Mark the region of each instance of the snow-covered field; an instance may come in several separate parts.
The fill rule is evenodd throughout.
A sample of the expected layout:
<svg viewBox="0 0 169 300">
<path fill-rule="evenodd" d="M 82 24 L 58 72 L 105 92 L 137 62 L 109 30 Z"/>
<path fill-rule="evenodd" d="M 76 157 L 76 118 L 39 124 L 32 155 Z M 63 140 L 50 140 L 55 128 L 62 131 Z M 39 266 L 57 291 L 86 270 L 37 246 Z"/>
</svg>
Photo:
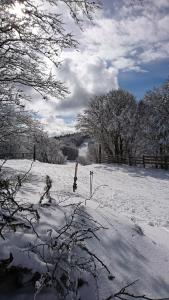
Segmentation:
<svg viewBox="0 0 169 300">
<path fill-rule="evenodd" d="M 89 246 L 92 251 L 108 266 L 115 277 L 113 281 L 107 282 L 104 277 L 100 277 L 99 296 L 101 300 L 105 299 L 121 287 L 139 278 L 139 281 L 129 290 L 139 294 L 145 294 L 152 298 L 169 297 L 169 172 L 161 170 L 144 169 L 125 166 L 109 165 L 104 164 L 83 166 L 79 164 L 78 171 L 77 190 L 74 194 L 72 190 L 75 163 L 68 163 L 64 165 L 57 165 L 35 162 L 32 167 L 28 181 L 24 183 L 18 197 L 33 203 L 38 203 L 45 184 L 45 176 L 49 175 L 53 181 L 51 192 L 52 198 L 61 203 L 76 202 L 80 201 L 84 203 L 84 208 L 90 215 L 107 229 L 98 231 L 97 235 L 100 241 L 96 240 L 90 241 Z M 25 160 L 9 160 L 5 166 L 7 173 L 12 175 L 16 170 L 18 173 L 27 171 L 30 167 L 31 161 Z M 43 220 L 42 232 L 46 231 L 60 222 L 57 210 L 51 209 Z M 87 288 L 83 287 L 82 300 L 95 300 L 94 293 L 88 285 Z M 10 247 L 9 242 L 1 242 L 0 255 L 9 257 Z M 20 295 L 8 295 L 10 299 L 33 299 L 31 295 L 26 295 L 21 293 Z M 90 189 L 89 185 L 90 179 L 90 171 L 94 171 L 93 180 L 93 194 L 90 200 Z M 46 295 L 42 293 L 36 299 L 47 299 L 52 300 L 56 298 L 50 294 Z M 17 247 L 19 236 L 12 239 L 13 247 Z M 7 299 L 7 295 L 1 294 L 0 299 Z M 22 263 L 27 261 L 25 257 L 20 258 Z"/>
</svg>

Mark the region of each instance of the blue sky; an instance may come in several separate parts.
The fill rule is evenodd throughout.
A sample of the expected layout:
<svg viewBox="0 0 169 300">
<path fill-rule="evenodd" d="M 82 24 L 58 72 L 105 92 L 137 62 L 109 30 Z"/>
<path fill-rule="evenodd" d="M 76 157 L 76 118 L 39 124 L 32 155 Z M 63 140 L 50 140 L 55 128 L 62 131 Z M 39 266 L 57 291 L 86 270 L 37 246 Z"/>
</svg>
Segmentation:
<svg viewBox="0 0 169 300">
<path fill-rule="evenodd" d="M 95 12 L 93 23 L 88 22 L 84 22 L 82 32 L 73 22 L 68 11 L 64 8 L 60 7 L 60 12 L 63 13 L 63 21 L 65 22 L 67 30 L 74 34 L 79 43 L 79 47 L 78 51 L 71 49 L 61 52 L 61 56 L 62 66 L 58 69 L 53 69 L 58 79 L 64 82 L 69 89 L 70 93 L 67 98 L 63 100 L 55 99 L 53 101 L 46 103 L 40 99 L 36 99 L 31 108 L 39 112 L 42 121 L 45 125 L 46 130 L 52 135 L 56 135 L 75 131 L 76 117 L 78 113 L 82 113 L 87 106 L 88 100 L 95 95 L 106 93 L 112 89 L 123 88 L 133 93 L 138 100 L 143 97 L 144 93 L 148 90 L 163 83 L 169 76 L 169 0 L 143 0 L 143 5 L 140 5 L 140 0 L 103 0 L 103 8 Z M 51 71 L 51 64 L 49 68 Z"/>
<path fill-rule="evenodd" d="M 159 86 L 165 82 L 165 80 L 169 78 L 169 59 L 163 59 L 156 62 L 149 63 L 147 64 L 143 64 L 142 67 L 148 72 L 135 72 L 129 71 L 125 72 L 121 71 L 118 78 L 119 80 L 119 85 L 120 87 L 129 91 L 134 94 L 137 100 L 138 100 L 142 99 L 145 93 L 151 89 L 152 89 Z"/>
</svg>

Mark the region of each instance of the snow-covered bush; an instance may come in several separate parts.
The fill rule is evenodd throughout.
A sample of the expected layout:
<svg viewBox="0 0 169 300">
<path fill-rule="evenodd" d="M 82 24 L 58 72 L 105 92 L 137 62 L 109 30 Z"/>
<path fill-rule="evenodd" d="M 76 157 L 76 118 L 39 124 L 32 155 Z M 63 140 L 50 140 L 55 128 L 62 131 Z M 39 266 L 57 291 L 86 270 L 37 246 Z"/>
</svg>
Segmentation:
<svg viewBox="0 0 169 300">
<path fill-rule="evenodd" d="M 37 243 L 30 246 L 29 251 L 29 255 L 33 250 L 42 262 L 46 262 L 46 273 L 42 272 L 40 279 L 37 284 L 37 291 L 46 286 L 51 286 L 55 288 L 59 299 L 70 299 L 70 295 L 74 299 L 78 298 L 80 285 L 86 284 L 89 280 L 95 280 L 97 277 L 97 264 L 101 265 L 103 269 L 105 269 L 107 276 L 111 277 L 112 276 L 108 268 L 88 247 L 85 241 L 92 238 L 96 238 L 96 234 L 98 230 L 104 228 L 94 220 L 85 210 L 85 208 L 79 203 L 77 204 L 73 204 L 64 209 L 65 218 L 64 219 L 63 226 L 54 230 L 49 231 L 48 237 L 41 236 L 41 240 Z M 59 208 L 55 208 L 57 215 L 60 215 Z M 53 209 L 52 206 L 49 210 Z"/>
<path fill-rule="evenodd" d="M 61 150 L 60 144 L 55 138 L 50 138 L 46 132 L 44 131 L 39 122 L 35 122 L 29 114 L 23 110 L 21 112 L 19 109 L 17 117 L 14 113 L 11 117 L 11 127 L 8 131 L 8 128 L 4 129 L 0 135 L 0 152 L 1 159 L 7 158 L 18 159 L 26 158 L 27 159 L 32 159 L 34 158 L 40 161 L 44 162 L 60 164 L 65 164 L 66 158 Z M 4 118 L 4 123 L 6 122 L 9 127 L 8 120 L 10 116 L 6 120 L 6 114 Z M 0 106 L 0 117 L 1 115 L 1 104 Z M 8 116 L 8 111 L 6 113 Z M 2 127 L 4 126 L 2 123 Z M 0 123 L 1 126 L 1 120 Z"/>
<path fill-rule="evenodd" d="M 16 179 L 4 178 L 2 168 L 0 168 L 0 235 L 2 239 L 5 239 L 5 233 L 12 230 L 12 231 L 16 232 L 17 228 L 30 229 L 33 227 L 33 223 L 39 220 L 39 215 L 37 210 L 33 204 L 26 203 L 21 198 L 18 202 L 16 199 L 16 196 L 21 187 L 23 182 L 27 178 L 27 173 L 21 176 L 17 175 Z"/>
</svg>

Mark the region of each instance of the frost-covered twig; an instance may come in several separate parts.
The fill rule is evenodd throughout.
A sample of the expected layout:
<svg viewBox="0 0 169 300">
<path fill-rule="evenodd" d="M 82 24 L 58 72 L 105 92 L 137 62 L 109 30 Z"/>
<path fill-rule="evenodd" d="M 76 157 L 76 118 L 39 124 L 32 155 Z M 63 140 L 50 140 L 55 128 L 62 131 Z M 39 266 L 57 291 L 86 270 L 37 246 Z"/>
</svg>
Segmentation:
<svg viewBox="0 0 169 300">
<path fill-rule="evenodd" d="M 111 295 L 104 300 L 108 300 L 116 299 L 125 300 L 134 299 L 151 300 L 169 300 L 169 297 L 165 298 L 153 298 L 149 297 L 144 294 L 141 295 L 137 295 L 128 291 L 128 288 L 134 285 L 135 285 L 136 282 L 138 282 L 138 280 L 136 280 L 132 282 L 123 287 L 116 293 Z"/>
<path fill-rule="evenodd" d="M 27 251 L 31 252 L 37 255 L 42 262 L 46 265 L 46 272 L 47 276 L 44 281 L 40 279 L 36 286 L 37 288 L 39 285 L 39 293 L 42 290 L 42 281 L 44 286 L 51 286 L 55 288 L 59 298 L 62 297 L 66 300 L 66 295 L 70 294 L 75 296 L 78 292 L 78 285 L 79 280 L 83 282 L 83 274 L 88 273 L 89 276 L 92 276 L 96 285 L 96 292 L 98 292 L 97 280 L 99 275 L 98 270 L 99 264 L 104 269 L 108 277 L 114 278 L 105 263 L 87 246 L 86 241 L 90 239 L 95 239 L 99 241 L 97 234 L 98 231 L 105 228 L 95 220 L 85 211 L 85 207 L 80 203 L 76 203 L 63 208 L 62 206 L 62 211 L 64 211 L 65 217 L 65 224 L 60 228 L 52 229 L 45 240 L 38 239 L 38 243 L 31 246 Z M 57 205 L 55 209 L 60 209 Z M 36 288 L 36 295 L 38 292 Z"/>
<path fill-rule="evenodd" d="M 50 190 L 52 186 L 52 181 L 51 179 L 47 174 L 46 179 L 46 185 L 44 189 L 44 192 L 40 199 L 39 203 L 41 204 L 43 199 L 44 199 L 45 195 L 46 197 L 47 198 L 49 203 L 53 202 L 52 201 L 51 195 L 50 194 Z"/>
<path fill-rule="evenodd" d="M 2 168 L 6 162 L 6 160 L 4 160 L 0 166 L 0 173 L 2 169 Z"/>
<path fill-rule="evenodd" d="M 24 180 L 26 179 L 28 174 L 30 173 L 33 163 L 32 161 L 30 168 L 22 177 L 18 176 L 17 176 L 15 184 L 14 184 L 7 178 L 2 178 L 0 181 L 0 234 L 1 238 L 5 239 L 4 232 L 5 229 L 11 229 L 15 232 L 18 227 L 22 228 L 26 228 L 28 229 L 33 228 L 32 225 L 32 220 L 38 221 L 40 217 L 38 211 L 34 208 L 33 204 L 23 203 L 21 202 L 23 201 L 16 200 L 16 196 L 20 189 Z"/>
</svg>

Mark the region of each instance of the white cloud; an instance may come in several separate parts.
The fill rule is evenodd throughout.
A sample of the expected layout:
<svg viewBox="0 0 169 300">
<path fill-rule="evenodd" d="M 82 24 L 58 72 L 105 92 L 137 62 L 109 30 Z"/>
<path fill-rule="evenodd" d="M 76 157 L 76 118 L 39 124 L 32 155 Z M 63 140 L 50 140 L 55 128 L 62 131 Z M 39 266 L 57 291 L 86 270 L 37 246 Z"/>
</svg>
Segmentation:
<svg viewBox="0 0 169 300">
<path fill-rule="evenodd" d="M 75 53 L 73 54 L 70 52 L 63 55 L 63 64 L 59 72 L 60 79 L 66 82 L 68 86 L 71 93 L 64 101 L 60 101 L 56 106 L 57 109 L 62 110 L 70 110 L 79 111 L 81 108 L 86 106 L 88 101 L 92 96 L 96 94 L 100 94 L 108 91 L 113 88 L 118 88 L 117 77 L 117 73 L 116 69 L 111 66 L 107 61 L 100 58 L 94 55 L 90 55 L 85 51 Z"/>
<path fill-rule="evenodd" d="M 68 133 L 73 133 L 75 130 L 75 121 L 71 120 L 68 124 L 66 123 L 64 118 L 60 117 L 57 117 L 57 115 L 53 116 L 49 116 L 48 118 L 45 117 L 41 119 L 42 124 L 43 124 L 45 129 L 49 132 L 51 136 L 56 136 L 62 134 L 62 135 Z"/>
<path fill-rule="evenodd" d="M 132 55 L 137 53 L 136 49 L 140 47 L 141 57 L 143 53 L 148 50 L 154 52 L 153 48 L 157 43 L 160 45 L 157 50 L 160 58 L 160 54 L 162 53 L 161 58 L 164 58 L 163 48 L 166 44 L 169 39 L 169 26 L 166 25 L 169 24 L 169 15 L 165 16 L 149 14 L 147 16 L 147 12 L 143 10 L 142 15 L 131 16 L 127 17 L 127 10 L 124 14 L 122 19 L 110 19 L 102 18 L 96 21 L 96 27 L 90 27 L 85 31 L 82 42 L 84 47 L 87 43 L 87 50 L 89 54 L 93 53 L 97 53 L 100 58 L 105 59 L 111 60 L 113 67 L 115 61 L 115 67 L 119 68 L 128 69 L 133 68 L 134 65 L 138 66 L 140 62 L 139 59 L 139 55 Z M 168 57 L 168 53 L 166 51 L 166 57 Z M 131 59 L 131 54 L 133 57 Z M 122 60 L 124 63 L 123 65 Z M 151 55 L 150 58 L 151 61 Z"/>
<path fill-rule="evenodd" d="M 87 105 L 87 101 L 92 95 L 106 92 L 113 88 L 118 88 L 118 75 L 119 71 L 132 70 L 139 72 L 144 71 L 142 64 L 169 57 L 169 0 L 146 0 L 143 6 L 139 5 L 134 6 L 126 5 L 126 1 L 122 0 L 117 1 L 105 0 L 106 6 L 103 11 L 99 11 L 96 16 L 95 25 L 87 24 L 83 32 L 70 23 L 70 18 L 65 17 L 68 21 L 69 28 L 77 35 L 79 42 L 79 51 L 72 50 L 68 50 L 62 53 L 63 64 L 61 68 L 56 72 L 59 79 L 65 81 L 71 93 L 66 99 L 61 102 L 42 104 L 36 102 L 35 109 L 38 109 L 50 133 L 63 129 L 65 131 L 69 128 L 73 131 L 74 125 L 71 120 L 81 109 Z M 59 114 L 63 117 L 61 118 L 55 117 Z"/>
</svg>

